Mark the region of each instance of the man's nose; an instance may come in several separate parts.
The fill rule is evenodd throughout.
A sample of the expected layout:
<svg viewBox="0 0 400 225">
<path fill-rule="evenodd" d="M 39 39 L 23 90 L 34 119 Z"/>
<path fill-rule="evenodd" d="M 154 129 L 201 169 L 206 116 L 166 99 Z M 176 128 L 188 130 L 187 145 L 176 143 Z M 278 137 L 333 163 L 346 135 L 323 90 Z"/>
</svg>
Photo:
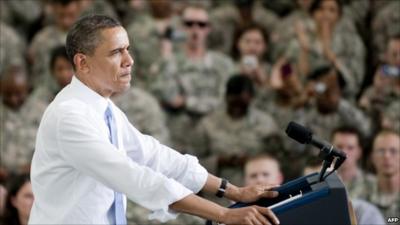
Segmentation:
<svg viewBox="0 0 400 225">
<path fill-rule="evenodd" d="M 129 52 L 130 51 L 126 51 L 124 58 L 123 65 L 125 67 L 129 67 L 133 66 L 134 62 L 133 58 L 132 57 Z"/>
</svg>

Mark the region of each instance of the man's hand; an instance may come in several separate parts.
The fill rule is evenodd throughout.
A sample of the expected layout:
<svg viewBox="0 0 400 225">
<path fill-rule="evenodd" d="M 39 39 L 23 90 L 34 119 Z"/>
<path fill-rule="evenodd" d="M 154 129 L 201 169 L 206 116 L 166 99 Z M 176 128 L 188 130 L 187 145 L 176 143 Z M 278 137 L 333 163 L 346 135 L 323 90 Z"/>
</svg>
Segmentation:
<svg viewBox="0 0 400 225">
<path fill-rule="evenodd" d="M 227 225 L 232 224 L 255 225 L 266 225 L 279 224 L 279 220 L 271 210 L 267 208 L 258 206 L 251 206 L 249 207 L 240 208 L 232 209 L 227 209 L 223 215 L 220 222 Z"/>
<path fill-rule="evenodd" d="M 253 186 L 249 186 L 238 188 L 238 200 L 241 202 L 248 203 L 253 202 L 261 198 L 272 198 L 277 197 L 279 193 L 275 191 L 270 190 L 278 186 L 276 185 L 251 185 Z"/>
</svg>

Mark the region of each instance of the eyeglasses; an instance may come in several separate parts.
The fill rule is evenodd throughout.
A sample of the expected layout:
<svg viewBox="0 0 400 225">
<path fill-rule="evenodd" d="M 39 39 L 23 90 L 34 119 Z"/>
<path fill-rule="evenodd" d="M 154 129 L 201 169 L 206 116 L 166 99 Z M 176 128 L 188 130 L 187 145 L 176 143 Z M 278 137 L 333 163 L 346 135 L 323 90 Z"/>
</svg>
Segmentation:
<svg viewBox="0 0 400 225">
<path fill-rule="evenodd" d="M 184 20 L 184 25 L 187 27 L 192 27 L 196 25 L 201 28 L 205 28 L 209 26 L 209 23 L 206 21 L 200 21 L 190 20 L 186 20 L 185 22 Z"/>
<path fill-rule="evenodd" d="M 386 149 L 382 148 L 381 148 L 374 150 L 374 154 L 379 155 L 377 156 L 381 156 L 385 155 L 386 151 L 387 152 L 392 156 L 398 155 L 400 153 L 399 149 L 391 148 Z"/>
</svg>

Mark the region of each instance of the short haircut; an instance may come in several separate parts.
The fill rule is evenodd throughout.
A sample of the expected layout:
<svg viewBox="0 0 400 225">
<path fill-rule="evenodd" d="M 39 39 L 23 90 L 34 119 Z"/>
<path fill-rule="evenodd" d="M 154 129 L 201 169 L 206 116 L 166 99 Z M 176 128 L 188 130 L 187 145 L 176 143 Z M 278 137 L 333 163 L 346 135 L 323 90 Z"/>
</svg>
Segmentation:
<svg viewBox="0 0 400 225">
<path fill-rule="evenodd" d="M 53 70 L 55 65 L 56 59 L 60 57 L 65 59 L 69 61 L 65 46 L 63 44 L 52 49 L 51 54 L 50 62 L 49 67 L 50 65 L 50 70 Z"/>
<path fill-rule="evenodd" d="M 67 6 L 72 3 L 77 2 L 79 1 L 77 0 L 50 0 L 49 2 L 54 5 L 60 5 L 64 7 L 65 6 Z"/>
<path fill-rule="evenodd" d="M 331 139 L 333 139 L 335 135 L 339 133 L 344 134 L 351 134 L 356 136 L 359 146 L 362 146 L 363 141 L 363 137 L 360 131 L 356 127 L 348 125 L 342 125 L 344 126 L 340 126 L 334 129 L 331 134 Z"/>
<path fill-rule="evenodd" d="M 202 11 L 206 12 L 207 16 L 209 14 L 208 12 L 207 3 L 206 5 L 205 1 L 193 1 L 191 2 L 190 2 L 186 5 L 182 11 L 182 17 L 183 19 L 184 12 L 188 9 L 202 10 Z"/>
<path fill-rule="evenodd" d="M 71 29 L 68 33 L 66 41 L 66 49 L 69 60 L 75 69 L 74 60 L 75 54 L 80 53 L 89 55 L 93 55 L 95 49 L 99 44 L 101 40 L 101 35 L 100 31 L 104 29 L 112 28 L 121 26 L 120 22 L 110 17 L 102 15 L 90 15 L 81 18 L 73 25 Z"/>
<path fill-rule="evenodd" d="M 249 157 L 244 164 L 244 166 L 245 166 L 252 162 L 262 160 L 272 160 L 277 162 L 278 168 L 280 170 L 281 170 L 281 166 L 279 161 L 277 157 L 275 157 L 272 155 L 265 153 L 261 153 L 263 154 L 259 154 Z"/>
<path fill-rule="evenodd" d="M 254 96 L 255 92 L 254 87 L 252 80 L 245 75 L 241 74 L 237 74 L 237 75 L 232 76 L 228 81 L 226 85 L 226 96 L 231 95 L 239 95 L 245 92 L 249 93 L 252 96 Z"/>
<path fill-rule="evenodd" d="M 313 1 L 309 9 L 309 12 L 311 15 L 320 8 L 322 4 L 325 0 L 313 0 Z M 339 11 L 339 16 L 341 16 L 343 11 L 343 2 L 340 0 L 331 0 L 334 1 L 337 3 Z"/>
<path fill-rule="evenodd" d="M 326 65 L 318 67 L 311 72 L 307 77 L 308 80 L 318 80 L 327 75 L 333 70 L 334 70 L 337 76 L 338 83 L 341 89 L 343 90 L 346 86 L 346 82 L 342 73 L 334 67 L 329 65 Z"/>
<path fill-rule="evenodd" d="M 384 129 L 380 131 L 375 135 L 375 136 L 373 140 L 373 146 L 374 146 L 376 141 L 378 137 L 392 135 L 398 136 L 396 137 L 400 138 L 400 134 L 394 130 L 388 129 Z"/>
</svg>

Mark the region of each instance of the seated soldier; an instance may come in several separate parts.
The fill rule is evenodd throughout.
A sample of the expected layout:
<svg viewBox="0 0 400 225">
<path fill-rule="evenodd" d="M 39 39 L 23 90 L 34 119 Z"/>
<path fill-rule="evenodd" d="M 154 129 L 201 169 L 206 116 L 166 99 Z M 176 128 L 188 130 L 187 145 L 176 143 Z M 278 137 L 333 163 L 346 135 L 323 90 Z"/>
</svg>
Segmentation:
<svg viewBox="0 0 400 225">
<path fill-rule="evenodd" d="M 245 185 L 263 184 L 272 185 L 279 185 L 283 183 L 284 177 L 281 171 L 280 167 L 280 163 L 277 158 L 267 154 L 261 154 L 250 158 L 247 160 L 244 166 Z"/>
<path fill-rule="evenodd" d="M 371 185 L 372 189 L 368 194 L 367 199 L 378 207 L 384 216 L 386 218 L 395 217 L 399 218 L 400 202 L 400 136 L 397 132 L 389 130 L 381 130 L 375 137 L 373 143 L 373 149 L 371 155 L 372 163 L 376 171 L 377 178 L 376 182 Z"/>
</svg>

